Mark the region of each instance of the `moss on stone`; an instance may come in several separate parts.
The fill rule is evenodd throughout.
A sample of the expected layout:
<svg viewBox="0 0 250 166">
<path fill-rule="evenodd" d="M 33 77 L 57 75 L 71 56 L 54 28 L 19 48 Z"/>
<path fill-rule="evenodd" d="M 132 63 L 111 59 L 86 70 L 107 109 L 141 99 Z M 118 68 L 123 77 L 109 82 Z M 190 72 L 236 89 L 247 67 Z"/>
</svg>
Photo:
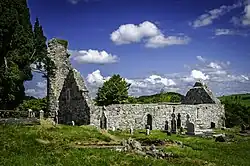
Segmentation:
<svg viewBox="0 0 250 166">
<path fill-rule="evenodd" d="M 68 47 L 68 41 L 66 40 L 60 39 L 56 39 L 58 43 L 62 44 L 67 50 Z"/>
</svg>

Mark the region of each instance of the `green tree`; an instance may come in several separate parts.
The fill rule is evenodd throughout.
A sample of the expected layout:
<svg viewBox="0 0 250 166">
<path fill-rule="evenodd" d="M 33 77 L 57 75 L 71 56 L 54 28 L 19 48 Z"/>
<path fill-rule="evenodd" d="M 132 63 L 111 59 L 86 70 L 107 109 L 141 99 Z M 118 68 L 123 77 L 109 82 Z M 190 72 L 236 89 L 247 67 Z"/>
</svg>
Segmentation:
<svg viewBox="0 0 250 166">
<path fill-rule="evenodd" d="M 128 95 L 128 90 L 130 86 L 120 75 L 113 75 L 108 81 L 104 82 L 103 86 L 98 89 L 97 96 L 95 100 L 97 105 L 104 106 L 102 105 L 118 104 L 127 103 L 128 101 L 129 96 Z"/>
<path fill-rule="evenodd" d="M 32 79 L 32 74 L 31 70 L 30 65 L 32 61 L 31 59 L 33 52 L 33 35 L 32 26 L 30 22 L 30 18 L 29 11 L 26 0 L 1 0 L 0 5 L 0 21 L 1 19 L 0 26 L 0 84 L 0 109 L 12 109 L 16 107 L 23 99 L 25 95 L 24 82 Z"/>
</svg>

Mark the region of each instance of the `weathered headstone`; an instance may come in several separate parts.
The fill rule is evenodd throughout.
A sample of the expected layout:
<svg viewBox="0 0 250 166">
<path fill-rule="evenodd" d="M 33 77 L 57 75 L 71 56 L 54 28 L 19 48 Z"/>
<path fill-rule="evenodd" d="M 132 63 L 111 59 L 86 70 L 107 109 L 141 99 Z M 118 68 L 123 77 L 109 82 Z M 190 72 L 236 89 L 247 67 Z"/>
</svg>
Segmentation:
<svg viewBox="0 0 250 166">
<path fill-rule="evenodd" d="M 72 122 L 72 126 L 75 126 L 75 122 L 73 120 Z"/>
<path fill-rule="evenodd" d="M 165 121 L 165 131 L 168 131 L 169 127 L 168 129 L 168 121 Z"/>
<path fill-rule="evenodd" d="M 31 118 L 32 116 L 32 109 L 28 109 L 28 118 Z"/>
<path fill-rule="evenodd" d="M 113 125 L 112 130 L 113 131 L 117 130 L 116 129 Z"/>
<path fill-rule="evenodd" d="M 150 129 L 146 129 L 146 135 L 150 135 Z"/>
<path fill-rule="evenodd" d="M 175 115 L 173 112 L 171 115 L 172 116 L 171 125 L 171 133 L 175 133 L 174 134 L 176 133 L 176 128 L 177 128 L 176 124 Z"/>
<path fill-rule="evenodd" d="M 43 119 L 44 119 L 44 111 L 42 110 L 40 110 L 40 120 Z"/>
<path fill-rule="evenodd" d="M 130 129 L 130 133 L 132 136 L 134 132 L 132 126 Z"/>
<path fill-rule="evenodd" d="M 193 123 L 189 123 L 187 126 L 187 134 L 190 135 L 194 135 L 195 134 L 194 131 L 195 133 L 194 124 Z"/>
</svg>

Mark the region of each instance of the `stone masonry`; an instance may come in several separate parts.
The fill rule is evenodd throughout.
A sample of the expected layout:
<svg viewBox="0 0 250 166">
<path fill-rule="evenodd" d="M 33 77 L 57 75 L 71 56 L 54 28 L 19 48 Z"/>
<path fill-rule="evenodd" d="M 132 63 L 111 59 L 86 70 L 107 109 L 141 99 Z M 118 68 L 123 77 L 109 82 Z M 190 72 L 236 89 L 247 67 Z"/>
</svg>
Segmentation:
<svg viewBox="0 0 250 166">
<path fill-rule="evenodd" d="M 88 125 L 90 124 L 100 128 L 109 129 L 131 129 L 145 129 L 148 124 L 152 130 L 153 129 L 168 130 L 182 127 L 187 128 L 188 124 L 194 125 L 195 129 L 205 129 L 224 126 L 224 121 L 225 115 L 224 106 L 220 102 L 207 87 L 207 86 L 199 82 L 195 83 L 194 87 L 189 90 L 181 104 L 128 104 L 112 105 L 104 107 L 94 106 L 84 82 L 84 81 L 79 72 L 74 69 L 71 65 L 68 58 L 67 48 L 60 44 L 55 38 L 49 41 L 48 48 L 49 56 L 54 62 L 56 67 L 54 75 L 49 76 L 49 87 L 48 91 L 49 101 L 49 108 L 52 118 L 59 123 L 64 124 L 68 124 L 74 121 L 76 125 Z"/>
</svg>

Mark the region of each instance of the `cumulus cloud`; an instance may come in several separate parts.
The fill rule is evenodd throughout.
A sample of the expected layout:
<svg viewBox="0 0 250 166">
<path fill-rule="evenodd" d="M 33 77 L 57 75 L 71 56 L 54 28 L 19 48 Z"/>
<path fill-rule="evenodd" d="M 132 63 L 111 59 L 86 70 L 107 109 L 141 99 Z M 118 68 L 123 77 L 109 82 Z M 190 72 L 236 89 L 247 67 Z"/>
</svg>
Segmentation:
<svg viewBox="0 0 250 166">
<path fill-rule="evenodd" d="M 113 42 L 119 45 L 122 44 L 128 44 L 134 42 L 140 42 L 143 38 L 152 37 L 153 37 L 160 34 L 161 33 L 159 29 L 158 29 L 156 25 L 148 21 L 146 21 L 138 25 L 130 24 L 121 25 L 117 30 L 111 33 L 110 37 Z"/>
<path fill-rule="evenodd" d="M 114 43 L 118 45 L 134 43 L 144 42 L 146 47 L 148 47 L 155 48 L 168 46 L 173 45 L 179 45 L 188 44 L 191 40 L 188 36 L 184 36 L 183 34 L 176 36 L 165 36 L 161 31 L 154 23 L 147 21 L 144 22 L 138 25 L 133 24 L 129 24 L 121 25 L 118 29 L 111 33 L 110 38 Z"/>
<path fill-rule="evenodd" d="M 110 54 L 105 51 L 101 51 L 89 49 L 90 50 L 86 50 L 74 51 L 70 50 L 68 51 L 71 55 L 71 59 L 81 64 L 89 63 L 96 64 L 101 64 L 116 63 L 118 61 L 118 57 L 115 55 Z"/>
<path fill-rule="evenodd" d="M 105 79 L 101 74 L 100 70 L 97 70 L 87 75 L 87 78 L 86 78 L 88 82 L 89 83 L 93 85 L 101 86 L 105 81 Z"/>
<path fill-rule="evenodd" d="M 218 19 L 222 16 L 226 14 L 232 10 L 243 6 L 242 2 L 238 2 L 238 3 L 231 5 L 228 6 L 224 5 L 220 6 L 219 8 L 213 9 L 199 16 L 197 19 L 190 23 L 190 26 L 194 27 L 192 28 L 197 28 L 207 26 L 212 24 L 214 20 Z"/>
<path fill-rule="evenodd" d="M 184 76 L 183 81 L 188 82 L 193 82 L 197 81 L 202 80 L 204 81 L 209 79 L 209 76 L 202 72 L 203 71 L 196 70 L 192 70 L 190 74 L 190 76 L 185 77 Z"/>
</svg>

